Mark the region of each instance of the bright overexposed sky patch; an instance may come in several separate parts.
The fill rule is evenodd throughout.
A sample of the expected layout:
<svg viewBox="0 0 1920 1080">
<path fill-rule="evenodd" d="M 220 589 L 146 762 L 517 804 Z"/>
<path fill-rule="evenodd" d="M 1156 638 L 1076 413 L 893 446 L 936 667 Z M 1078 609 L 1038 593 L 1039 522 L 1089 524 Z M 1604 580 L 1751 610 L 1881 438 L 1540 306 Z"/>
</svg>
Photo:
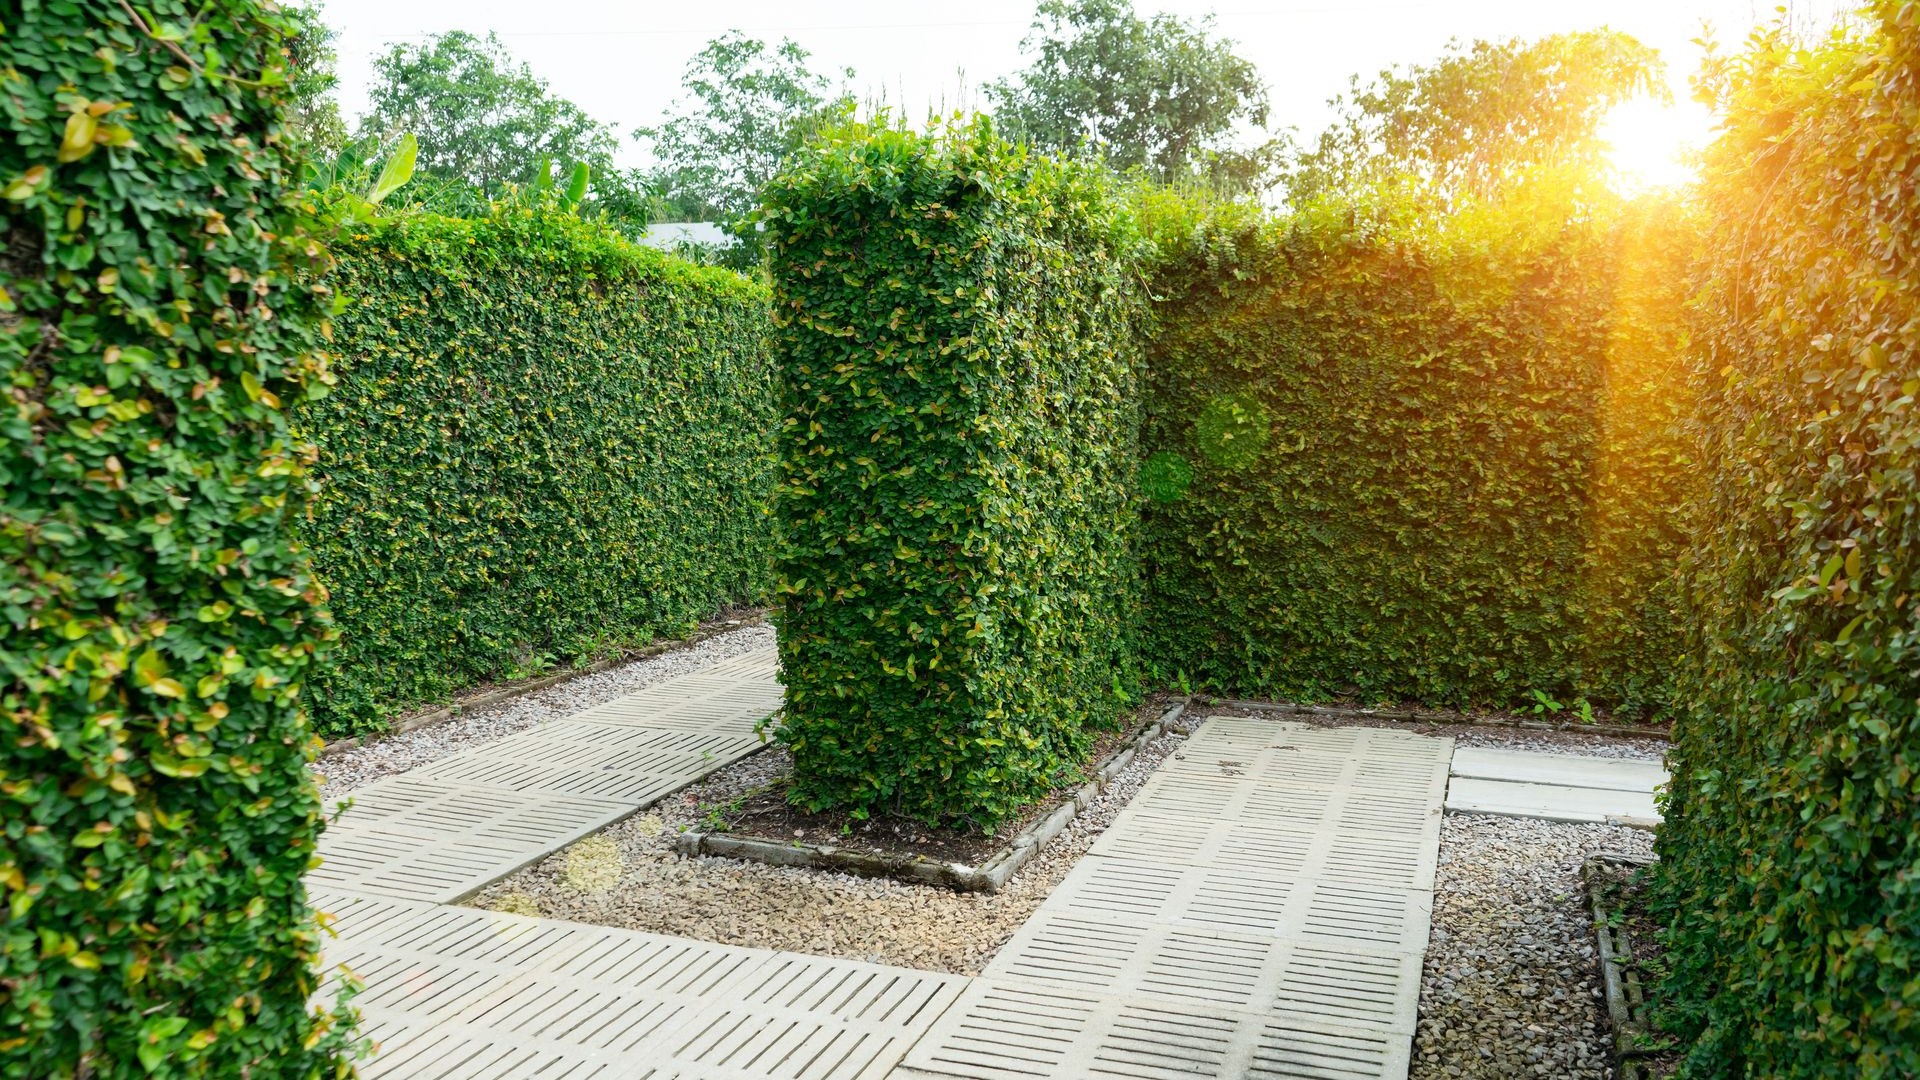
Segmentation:
<svg viewBox="0 0 1920 1080">
<path fill-rule="evenodd" d="M 1620 189 L 1628 193 L 1683 185 L 1694 175 L 1693 158 L 1713 136 L 1714 116 L 1704 105 L 1684 98 L 1665 103 L 1642 97 L 1613 107 L 1601 125 L 1600 133 L 1609 145 L 1609 157 Z"/>
<path fill-rule="evenodd" d="M 882 100 L 911 114 L 985 104 L 977 88 L 1023 66 L 1018 46 L 1032 19 L 1034 0 L 971 0 L 961 3 L 914 0 L 719 0 L 672 4 L 649 0 L 573 0 L 549 6 L 506 0 L 320 0 L 325 20 L 338 30 L 343 109 L 351 120 L 365 108 L 373 58 L 394 42 L 415 42 L 442 30 L 497 31 L 509 50 L 590 114 L 623 130 L 657 122 L 675 99 L 686 63 L 708 40 L 732 28 L 770 39 L 788 36 L 812 52 L 818 68 L 855 68 L 851 87 L 863 101 Z M 1356 72 L 1369 76 L 1390 65 L 1429 60 L 1440 54 L 1449 39 L 1528 37 L 1605 26 L 1632 34 L 1666 56 L 1676 102 L 1689 104 L 1687 81 L 1701 58 L 1695 39 L 1709 23 L 1724 47 L 1736 47 L 1751 26 L 1772 17 L 1775 0 L 1224 0 L 1134 0 L 1138 13 L 1216 14 L 1215 26 L 1258 66 L 1271 89 L 1273 130 L 1292 128 L 1308 138 L 1331 117 L 1326 103 Z M 1623 166 L 1653 167 L 1676 138 L 1700 139 L 1708 125 L 1699 109 L 1624 109 L 1609 128 Z M 1797 15 L 1818 20 L 1843 0 L 1791 0 Z M 625 164 L 644 163 L 644 150 L 631 145 Z"/>
</svg>

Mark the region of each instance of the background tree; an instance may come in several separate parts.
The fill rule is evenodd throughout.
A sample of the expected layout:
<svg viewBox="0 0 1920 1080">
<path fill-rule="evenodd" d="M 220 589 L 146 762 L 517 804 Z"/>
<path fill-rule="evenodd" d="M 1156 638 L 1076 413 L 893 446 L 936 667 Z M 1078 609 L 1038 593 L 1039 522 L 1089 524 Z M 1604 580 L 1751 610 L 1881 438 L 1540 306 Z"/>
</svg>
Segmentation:
<svg viewBox="0 0 1920 1080">
<path fill-rule="evenodd" d="M 286 115 L 286 129 L 299 140 L 304 156 L 313 161 L 331 160 L 348 144 L 348 129 L 334 95 L 338 85 L 336 42 L 337 33 L 324 23 L 321 8 L 317 5 L 286 8 L 285 13 L 296 30 L 285 42 L 290 81 Z"/>
<path fill-rule="evenodd" d="M 736 228 L 758 203 L 760 190 L 787 156 L 822 126 L 851 116 L 854 101 L 843 86 L 854 74 L 850 68 L 841 72 L 842 88 L 835 88 L 830 77 L 810 69 L 808 52 L 785 38 L 776 47 L 735 31 L 714 39 L 690 61 L 682 82 L 685 93 L 658 127 L 640 129 L 635 135 L 650 142 L 660 167 L 655 175 L 656 213 L 666 219 L 719 221 Z M 752 234 L 743 231 L 736 261 L 758 261 L 759 244 Z"/>
<path fill-rule="evenodd" d="M 1135 14 L 1130 0 L 1043 0 L 1021 51 L 1034 57 L 1028 69 L 985 88 L 1006 133 L 1045 151 L 1071 150 L 1085 139 L 1102 148 L 1116 168 L 1144 170 L 1160 182 L 1175 182 L 1199 175 L 1217 185 L 1242 190 L 1260 187 L 1274 148 L 1272 142 L 1251 151 L 1234 149 L 1231 137 L 1244 127 L 1261 128 L 1267 120 L 1267 94 L 1254 65 L 1234 53 L 1232 41 L 1211 36 L 1211 18 L 1195 22 L 1163 14 L 1144 21 Z"/>
<path fill-rule="evenodd" d="M 418 140 L 417 168 L 422 192 L 434 193 L 434 180 L 461 185 L 485 197 L 497 197 L 514 185 L 528 185 L 537 178 L 543 158 L 563 165 L 584 161 L 592 170 L 589 201 L 582 208 L 590 216 L 600 216 L 631 235 L 645 230 L 647 201 L 644 181 L 636 172 L 618 169 L 613 158 L 621 140 L 613 128 L 595 120 L 574 103 L 552 93 L 547 83 L 509 55 L 494 34 L 481 39 L 460 30 L 432 36 L 422 45 L 397 44 L 375 61 L 376 80 L 370 91 L 370 109 L 359 130 L 360 137 L 384 146 L 408 131 Z"/>
<path fill-rule="evenodd" d="M 1604 145 L 1597 129 L 1611 106 L 1646 93 L 1666 97 L 1658 52 L 1623 33 L 1599 30 L 1555 35 L 1535 41 L 1452 43 L 1449 53 L 1435 63 L 1386 70 L 1365 87 L 1355 75 L 1350 93 L 1331 100 L 1340 118 L 1288 164 L 1282 182 L 1289 201 L 1297 207 L 1327 192 L 1393 185 L 1408 186 L 1444 202 L 1490 196 L 1518 179 L 1551 169 L 1581 187 L 1605 180 Z"/>
</svg>

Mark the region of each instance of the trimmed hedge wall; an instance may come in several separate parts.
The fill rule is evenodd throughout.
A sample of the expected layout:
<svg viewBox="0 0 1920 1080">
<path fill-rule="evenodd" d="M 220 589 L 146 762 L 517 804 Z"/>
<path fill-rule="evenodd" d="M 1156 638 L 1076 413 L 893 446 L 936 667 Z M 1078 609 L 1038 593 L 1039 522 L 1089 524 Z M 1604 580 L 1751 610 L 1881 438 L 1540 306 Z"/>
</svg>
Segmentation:
<svg viewBox="0 0 1920 1080">
<path fill-rule="evenodd" d="M 688 629 L 696 619 L 730 603 L 765 598 L 771 586 L 772 439 L 777 423 L 765 288 L 729 271 L 705 268 L 637 246 L 559 210 L 502 205 L 484 219 L 394 216 L 338 240 L 336 285 L 351 302 L 335 327 L 337 389 L 299 413 L 304 430 L 319 445 L 322 488 L 304 530 L 342 635 L 334 665 L 315 679 L 315 717 L 328 735 L 376 729 L 384 716 L 486 680 Z"/>
<path fill-rule="evenodd" d="M 1024 156 L 980 121 L 935 135 L 855 128 L 826 140 L 770 185 L 764 215 L 772 251 L 775 325 L 787 382 L 781 452 L 780 648 L 788 696 L 779 735 L 795 754 L 794 799 L 805 806 L 897 811 L 924 820 L 994 824 L 1047 789 L 1088 753 L 1094 730 L 1113 721 L 1137 688 L 1133 665 L 1137 330 L 1143 307 L 1131 218 L 1092 169 Z"/>
<path fill-rule="evenodd" d="M 1631 714 L 1662 708 L 1678 643 L 1671 576 L 1687 473 L 1675 424 L 1684 400 L 1675 279 L 1687 248 L 1669 207 L 1640 208 L 1617 221 L 1576 223 L 1555 231 L 1497 216 L 1463 216 L 1448 233 L 1393 220 L 1389 209 L 1320 208 L 1275 221 L 1232 207 L 1210 211 L 1163 197 L 1147 214 L 1162 242 L 1145 424 L 1147 654 L 1163 679 L 1307 700 L 1342 694 L 1454 704 L 1528 705 L 1537 690 L 1568 707 L 1581 698 Z"/>
<path fill-rule="evenodd" d="M 324 821 L 308 766 L 313 744 L 299 705 L 312 663 L 330 634 L 317 588 L 286 529 L 307 495 L 310 450 L 291 435 L 285 410 L 325 377 L 309 271 L 326 258 L 291 195 L 298 174 L 283 128 L 286 17 L 245 0 L 157 1 L 135 9 L 105 3 L 9 5 L 0 40 L 0 372 L 8 391 L 0 422 L 0 700 L 5 716 L 0 762 L 0 1074 L 9 1077 L 314 1077 L 346 1074 L 347 1016 L 310 1007 L 320 935 L 302 883 Z"/>
<path fill-rule="evenodd" d="M 1920 171 L 1920 7 L 1878 3 L 1862 36 L 1802 51 L 1765 37 L 1709 79 L 1721 93 L 1728 125 L 1708 158 L 1702 200 L 1713 221 L 1699 290 L 1696 371 L 1703 403 L 1694 428 L 1708 480 L 1687 565 L 1695 640 L 1681 680 L 1683 696 L 1657 881 L 1671 915 L 1667 1020 L 1697 1038 L 1684 1070 L 1690 1077 L 1920 1077 L 1920 560 Z"/>
</svg>

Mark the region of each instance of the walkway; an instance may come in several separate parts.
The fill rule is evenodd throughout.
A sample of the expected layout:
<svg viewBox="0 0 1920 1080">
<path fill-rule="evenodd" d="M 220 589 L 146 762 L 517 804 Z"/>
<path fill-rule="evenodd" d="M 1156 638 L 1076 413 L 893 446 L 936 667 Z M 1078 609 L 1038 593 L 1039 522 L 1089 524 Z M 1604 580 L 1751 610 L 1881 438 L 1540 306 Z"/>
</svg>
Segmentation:
<svg viewBox="0 0 1920 1080">
<path fill-rule="evenodd" d="M 347 798 L 348 808 L 323 835 L 319 853 L 325 862 L 309 875 L 310 886 L 352 894 L 451 903 L 689 784 L 762 746 L 754 725 L 781 705 L 774 650 L 765 648 L 653 686 L 583 712 L 469 749 L 359 789 Z"/>
<path fill-rule="evenodd" d="M 1150 1080 L 1178 1077 L 1404 1077 L 1408 1069 L 1451 741 L 1373 729 L 1318 729 L 1259 720 L 1212 718 L 1157 773 L 1061 885 L 907 1058 L 895 1078 L 1123 1077 Z"/>
<path fill-rule="evenodd" d="M 540 1077 L 657 1080 L 853 1080 L 1224 1077 L 1404 1078 L 1410 1048 L 1451 742 L 1378 729 L 1321 729 L 1249 719 L 1211 718 L 1149 781 L 1095 847 L 977 979 L 476 910 L 450 903 L 754 750 L 753 725 L 780 703 L 771 649 L 726 662 L 360 789 L 327 835 L 309 887 L 340 933 L 326 953 L 368 984 L 357 1003 L 382 1051 L 362 1072 L 370 1080 Z"/>
</svg>

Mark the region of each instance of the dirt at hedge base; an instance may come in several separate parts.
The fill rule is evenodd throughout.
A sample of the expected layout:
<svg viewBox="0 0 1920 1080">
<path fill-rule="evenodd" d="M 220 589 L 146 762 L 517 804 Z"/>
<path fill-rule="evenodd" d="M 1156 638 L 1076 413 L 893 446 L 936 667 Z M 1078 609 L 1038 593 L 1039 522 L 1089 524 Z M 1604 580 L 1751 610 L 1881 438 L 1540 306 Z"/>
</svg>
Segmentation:
<svg viewBox="0 0 1920 1080">
<path fill-rule="evenodd" d="M 913 858 L 980 867 L 1005 850 L 1020 833 L 1073 798 L 1100 766 L 1120 751 L 1147 724 L 1159 718 L 1180 699 L 1174 695 L 1152 695 L 1127 718 L 1123 727 L 1098 734 L 1086 766 L 1075 770 L 1054 789 L 993 831 L 950 827 L 930 827 L 914 819 L 882 812 L 863 819 L 843 810 L 807 811 L 786 802 L 789 771 L 761 788 L 724 803 L 703 805 L 710 831 L 723 831 L 729 836 L 758 839 L 780 844 L 795 842 L 883 856 Z"/>
</svg>

